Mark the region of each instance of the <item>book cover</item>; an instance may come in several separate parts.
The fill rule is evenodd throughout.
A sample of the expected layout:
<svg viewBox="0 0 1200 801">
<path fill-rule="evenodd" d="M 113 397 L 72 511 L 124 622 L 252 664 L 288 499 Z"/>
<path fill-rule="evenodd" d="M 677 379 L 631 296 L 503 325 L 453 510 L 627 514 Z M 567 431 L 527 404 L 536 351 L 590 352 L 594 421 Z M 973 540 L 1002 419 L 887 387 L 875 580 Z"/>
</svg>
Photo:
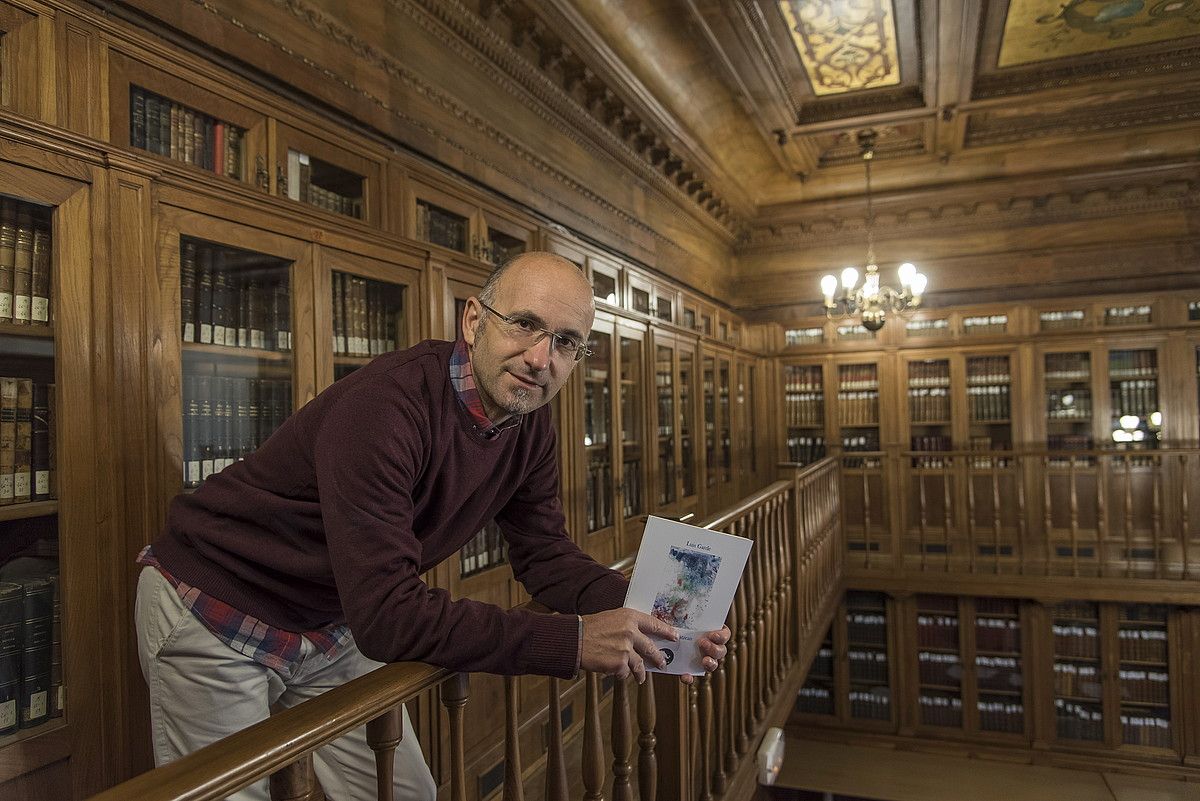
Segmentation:
<svg viewBox="0 0 1200 801">
<path fill-rule="evenodd" d="M 675 627 L 679 636 L 678 642 L 653 639 L 667 657 L 668 665 L 662 669 L 647 667 L 650 671 L 678 675 L 702 675 L 704 671 L 696 641 L 701 634 L 719 629 L 724 625 L 752 545 L 751 540 L 657 517 L 649 516 L 625 600 L 625 607 L 644 612 Z"/>
<path fill-rule="evenodd" d="M 31 499 L 35 501 L 50 499 L 50 486 L 49 475 L 50 461 L 49 450 L 50 444 L 48 386 L 44 384 L 34 384 L 32 402 L 31 459 L 32 476 L 33 482 Z"/>
<path fill-rule="evenodd" d="M 17 378 L 0 377 L 0 504 L 11 504 L 14 500 L 13 476 L 15 459 L 16 427 Z"/>
<path fill-rule="evenodd" d="M 50 681 L 54 582 L 47 576 L 23 579 L 22 669 L 20 692 L 18 704 L 19 726 L 25 728 L 37 725 L 48 719 L 50 708 Z"/>
<path fill-rule="evenodd" d="M 50 318 L 50 302 L 51 280 L 50 272 L 51 260 L 51 242 L 50 231 L 44 228 L 34 229 L 31 286 L 31 301 L 30 316 L 33 324 L 48 325 Z"/>
<path fill-rule="evenodd" d="M 63 673 L 61 605 L 61 582 L 56 574 L 49 577 L 53 587 L 53 596 L 51 642 L 50 697 L 50 717 L 61 717 L 65 710 L 65 686 L 63 680 Z"/>
<path fill-rule="evenodd" d="M 13 487 L 14 502 L 19 503 L 30 502 L 32 493 L 31 478 L 32 407 L 33 382 L 29 379 L 21 378 L 17 380 L 17 395 L 16 400 Z"/>
<path fill-rule="evenodd" d="M 21 674 L 23 613 L 24 607 L 24 590 L 20 584 L 11 582 L 0 582 L 0 737 L 18 729 L 18 697 Z"/>
<path fill-rule="evenodd" d="M 183 242 L 181 246 L 180 261 L 180 304 L 182 337 L 184 342 L 196 342 L 196 290 L 197 272 L 196 245 L 192 242 Z"/>
<path fill-rule="evenodd" d="M 33 231 L 31 215 L 26 207 L 18 209 L 14 258 L 12 322 L 19 325 L 30 325 L 33 243 Z"/>
</svg>

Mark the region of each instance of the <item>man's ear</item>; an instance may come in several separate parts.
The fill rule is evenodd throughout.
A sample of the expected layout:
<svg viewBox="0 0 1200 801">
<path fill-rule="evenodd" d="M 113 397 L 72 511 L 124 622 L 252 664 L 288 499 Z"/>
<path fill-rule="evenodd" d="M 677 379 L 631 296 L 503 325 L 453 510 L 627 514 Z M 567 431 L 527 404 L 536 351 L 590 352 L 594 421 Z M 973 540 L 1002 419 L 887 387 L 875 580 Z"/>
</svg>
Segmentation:
<svg viewBox="0 0 1200 801">
<path fill-rule="evenodd" d="M 466 303 L 462 319 L 460 325 L 463 338 L 469 347 L 475 344 L 477 326 L 481 323 L 483 310 L 478 299 L 474 296 L 471 296 Z"/>
</svg>

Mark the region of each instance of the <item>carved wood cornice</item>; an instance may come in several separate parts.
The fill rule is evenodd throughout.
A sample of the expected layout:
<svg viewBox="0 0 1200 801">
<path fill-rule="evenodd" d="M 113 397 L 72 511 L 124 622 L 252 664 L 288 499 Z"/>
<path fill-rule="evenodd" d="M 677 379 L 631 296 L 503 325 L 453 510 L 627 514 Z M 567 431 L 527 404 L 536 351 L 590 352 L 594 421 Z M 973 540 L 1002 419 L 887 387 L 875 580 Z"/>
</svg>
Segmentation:
<svg viewBox="0 0 1200 801">
<path fill-rule="evenodd" d="M 984 73 L 977 77 L 972 88 L 972 100 L 1025 94 L 1084 84 L 1104 84 L 1111 81 L 1136 77 L 1172 75 L 1181 72 L 1193 72 L 1200 69 L 1200 45 L 1178 49 L 1165 53 L 1160 50 L 1126 52 L 1120 51 L 1106 51 L 1096 58 L 1078 57 L 1067 62 L 1055 61 L 1039 66 Z"/>
<path fill-rule="evenodd" d="M 601 215 L 585 213 L 580 207 L 526 179 L 508 162 L 493 158 L 430 124 L 428 120 L 409 112 L 357 83 L 347 76 L 337 74 L 308 55 L 297 52 L 269 32 L 254 28 L 208 0 L 189 0 L 228 24 L 251 33 L 266 44 L 307 68 L 320 72 L 325 78 L 377 106 L 400 123 L 400 127 L 414 130 L 527 190 L 546 204 L 546 208 L 557 208 L 582 219 L 631 252 L 642 250 L 648 237 L 664 249 L 667 262 L 684 263 L 693 256 L 673 239 L 661 233 L 638 216 L 615 204 L 475 112 L 466 103 L 428 83 L 397 59 L 370 44 L 317 8 L 302 0 L 271 0 L 272 5 L 307 25 L 315 32 L 348 49 L 358 58 L 384 72 L 411 92 L 484 135 L 523 164 L 530 166 L 601 211 Z M 430 19 L 418 6 L 403 0 L 388 0 L 417 20 L 424 20 L 425 30 L 445 32 L 445 27 Z M 683 222 L 685 227 L 694 229 L 698 222 L 680 212 L 674 203 L 664 204 L 664 208 Z M 615 219 L 632 230 L 622 230 L 607 221 Z"/>
<path fill-rule="evenodd" d="M 1131 128 L 1184 123 L 1200 119 L 1200 100 L 1192 93 L 1180 96 L 1159 98 L 1151 102 L 1125 104 L 1057 114 L 1040 111 L 1031 111 L 1026 114 L 994 117 L 986 112 L 971 114 L 968 119 L 964 140 L 965 147 L 978 147 L 1010 143 L 1048 137 L 1066 137 Z"/>
<path fill-rule="evenodd" d="M 1200 208 L 1200 168 L 1192 166 L 1136 173 L 1132 175 L 1084 178 L 1060 182 L 1059 189 L 1042 190 L 1043 181 L 993 187 L 992 197 L 979 197 L 987 190 L 979 185 L 970 190 L 917 193 L 904 197 L 881 197 L 876 200 L 875 229 L 877 235 L 901 237 L 933 230 L 937 232 L 991 230 Z M 744 256 L 786 251 L 817 243 L 832 243 L 865 236 L 866 224 L 865 208 L 859 200 L 846 200 L 766 215 L 752 228 L 748 240 L 736 250 Z"/>
<path fill-rule="evenodd" d="M 491 23 L 494 14 L 479 16 L 458 0 L 388 0 L 388 4 L 407 15 L 458 55 L 471 63 L 511 94 L 526 100 L 529 94 L 538 102 L 526 104 L 542 119 L 564 136 L 594 154 L 615 159 L 624 167 L 677 204 L 696 207 L 704 217 L 713 219 L 728 238 L 736 234 L 745 223 L 706 181 L 705 187 L 717 203 L 698 201 L 697 192 L 688 192 L 669 180 L 637 143 L 645 142 L 649 127 L 609 86 L 536 17 L 535 12 L 517 1 L 498 5 L 498 13 L 510 19 L 510 30 L 539 29 L 539 35 L 520 35 L 507 42 Z M 571 92 L 583 76 L 583 103 Z M 536 53 L 533 60 L 527 57 L 522 46 L 526 40 Z"/>
</svg>

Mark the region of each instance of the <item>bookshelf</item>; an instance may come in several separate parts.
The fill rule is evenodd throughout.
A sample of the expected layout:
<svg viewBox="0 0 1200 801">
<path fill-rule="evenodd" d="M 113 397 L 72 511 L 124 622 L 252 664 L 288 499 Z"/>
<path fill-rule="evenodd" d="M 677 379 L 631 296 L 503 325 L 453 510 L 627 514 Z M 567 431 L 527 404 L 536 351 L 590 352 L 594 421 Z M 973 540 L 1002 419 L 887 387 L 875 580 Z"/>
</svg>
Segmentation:
<svg viewBox="0 0 1200 801">
<path fill-rule="evenodd" d="M 1103 743 L 1105 739 L 1103 693 L 1103 655 L 1099 604 L 1091 602 L 1074 601 L 1061 603 L 1051 609 L 1051 627 L 1053 642 L 1054 700 L 1056 735 L 1061 740 Z"/>
<path fill-rule="evenodd" d="M 881 449 L 879 404 L 880 388 L 878 365 L 872 363 L 838 364 L 837 404 L 840 441 L 844 452 L 877 452 Z M 849 468 L 878 468 L 880 464 L 878 457 L 846 458 L 843 464 Z"/>
<path fill-rule="evenodd" d="M 1043 379 L 1045 406 L 1046 447 L 1053 451 L 1088 450 L 1094 447 L 1093 432 L 1094 407 L 1092 389 L 1092 354 L 1086 350 L 1052 351 L 1043 355 Z M 1069 467 L 1069 461 L 1057 456 L 1051 467 Z"/>
<path fill-rule="evenodd" d="M 615 435 L 612 408 L 612 367 L 615 358 L 612 328 L 592 329 L 587 346 L 593 353 L 583 361 L 583 443 L 586 454 L 586 529 L 589 536 L 610 535 L 616 523 L 613 505 L 614 471 L 611 450 Z"/>
<path fill-rule="evenodd" d="M 925 726 L 961 729 L 963 725 L 963 662 L 960 645 L 958 598 L 954 596 L 918 595 L 916 599 L 916 618 L 917 718 L 920 725 Z"/>
<path fill-rule="evenodd" d="M 794 709 L 795 714 L 828 717 L 836 716 L 835 656 L 832 626 L 827 632 L 810 666 L 804 682 L 799 691 Z"/>
<path fill-rule="evenodd" d="M 646 344 L 644 331 L 619 327 L 619 352 L 620 385 L 619 394 L 619 414 L 621 437 L 621 475 L 618 494 L 622 504 L 622 529 L 621 554 L 635 553 L 640 543 L 641 527 L 634 524 L 634 519 L 646 513 L 649 506 L 646 499 L 647 470 L 644 443 L 648 441 L 646 436 L 647 402 L 645 383 L 646 368 L 645 351 Z"/>
<path fill-rule="evenodd" d="M 292 413 L 294 395 L 292 377 L 294 370 L 290 263 L 284 259 L 183 235 L 179 242 L 179 273 L 182 352 L 182 383 L 184 487 L 195 488 L 212 475 L 254 451 Z"/>
<path fill-rule="evenodd" d="M 1117 639 L 1120 739 L 1123 745 L 1170 749 L 1174 744 L 1171 707 L 1168 618 L 1167 606 L 1155 604 L 1122 604 L 1118 606 Z"/>
<path fill-rule="evenodd" d="M 845 637 L 846 691 L 848 719 L 863 721 L 885 721 L 889 723 L 893 720 L 888 625 L 887 597 L 877 592 L 847 591 L 844 605 Z"/>
<path fill-rule="evenodd" d="M 678 290 L 663 284 L 655 283 L 654 288 L 653 315 L 657 321 L 664 323 L 677 324 L 680 317 L 679 312 L 680 294 Z"/>
<path fill-rule="evenodd" d="M 1108 356 L 1108 371 L 1110 402 L 1110 433 L 1113 441 L 1120 447 L 1137 450 L 1157 448 L 1163 436 L 1161 407 L 1159 401 L 1158 350 L 1149 348 L 1132 349 L 1110 349 Z"/>
<path fill-rule="evenodd" d="M 278 121 L 272 121 L 270 128 L 274 133 L 273 151 L 276 159 L 274 190 L 277 195 L 340 216 L 376 225 L 382 223 L 383 165 L 380 157 L 347 142 L 335 144 L 309 132 Z"/>
<path fill-rule="evenodd" d="M 722 506 L 733 501 L 736 488 L 733 485 L 733 460 L 732 384 L 733 378 L 731 354 L 726 351 L 720 351 L 717 358 L 717 388 L 719 444 L 718 455 L 718 476 L 721 487 L 718 504 Z"/>
<path fill-rule="evenodd" d="M 624 292 L 623 272 L 615 265 L 592 256 L 586 261 L 593 289 L 593 294 L 595 301 L 619 308 Z"/>
<path fill-rule="evenodd" d="M 696 403 L 697 399 L 696 342 L 683 340 L 678 350 L 679 367 L 678 372 L 679 436 L 680 493 L 685 505 L 684 509 L 694 508 L 698 500 L 700 486 L 696 439 Z"/>
<path fill-rule="evenodd" d="M 951 399 L 951 372 L 949 359 L 920 359 L 907 362 L 908 419 L 909 423 L 909 447 L 913 452 L 932 453 L 951 450 L 953 441 L 953 411 Z M 921 455 L 913 458 L 913 467 L 920 469 L 941 469 L 949 466 L 945 458 L 929 455 Z"/>
<path fill-rule="evenodd" d="M 970 450 L 985 453 L 1011 450 L 1013 442 L 1012 411 L 1012 382 L 1011 359 L 1008 354 L 966 356 L 966 392 L 968 411 L 968 446 Z M 1006 459 L 980 456 L 971 459 L 975 467 L 1007 466 Z"/>
<path fill-rule="evenodd" d="M 703 414 L 704 438 L 704 484 L 706 492 L 715 492 L 718 474 L 717 405 L 716 370 L 716 359 L 712 352 L 707 350 L 701 354 L 701 395 Z"/>
<path fill-rule="evenodd" d="M 1024 733 L 1026 729 L 1025 698 L 1025 668 L 1022 645 L 1021 603 L 1013 598 L 974 598 L 974 666 L 978 728 L 982 732 L 1012 735 Z"/>
<path fill-rule="evenodd" d="M 655 465 L 653 503 L 655 512 L 675 516 L 695 511 L 698 503 L 697 461 L 694 439 L 695 431 L 696 373 L 694 368 L 697 342 L 686 335 L 662 330 L 654 330 L 652 337 L 655 359 L 654 369 L 656 398 L 654 423 L 658 453 Z"/>
<path fill-rule="evenodd" d="M 808 464 L 819 460 L 826 455 L 825 433 L 826 429 L 824 383 L 824 369 L 822 364 L 784 364 L 783 369 L 784 395 L 783 414 L 786 431 L 787 461 L 800 464 Z"/>
<path fill-rule="evenodd" d="M 675 385 L 676 371 L 675 349 L 656 338 L 654 367 L 655 371 L 657 468 L 656 479 L 657 504 L 660 509 L 671 507 L 678 500 L 677 461 L 678 440 L 677 431 L 677 401 Z"/>
<path fill-rule="evenodd" d="M 946 340 L 951 338 L 953 334 L 950 316 L 938 316 L 936 317 L 921 317 L 906 321 L 904 325 L 904 336 L 905 340 L 919 341 L 924 340 Z"/>
<path fill-rule="evenodd" d="M 648 279 L 630 270 L 626 270 L 626 287 L 628 294 L 624 305 L 629 310 L 639 315 L 651 316 L 653 286 Z"/>
</svg>

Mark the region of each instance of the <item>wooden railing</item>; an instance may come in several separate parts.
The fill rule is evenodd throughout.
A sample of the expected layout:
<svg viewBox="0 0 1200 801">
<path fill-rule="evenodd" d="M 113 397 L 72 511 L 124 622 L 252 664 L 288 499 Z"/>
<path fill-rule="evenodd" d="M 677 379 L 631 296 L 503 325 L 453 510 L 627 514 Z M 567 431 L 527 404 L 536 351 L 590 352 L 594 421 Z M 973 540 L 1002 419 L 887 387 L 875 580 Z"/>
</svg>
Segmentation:
<svg viewBox="0 0 1200 801">
<path fill-rule="evenodd" d="M 838 465 L 832 458 L 790 475 L 702 524 L 708 528 L 750 538 L 756 542 L 728 619 L 733 634 L 727 658 L 717 672 L 688 687 L 665 675 L 639 685 L 615 680 L 610 700 L 603 697 L 601 676 L 585 673 L 583 733 L 572 740 L 562 730 L 559 680 L 548 681 L 546 716 L 549 749 L 537 768 L 543 771 L 547 801 L 565 801 L 576 791 L 586 800 L 602 799 L 607 789 L 615 801 L 703 801 L 751 798 L 755 785 L 754 749 L 764 729 L 785 719 L 842 591 L 842 551 Z M 390 798 L 392 756 L 401 736 L 400 704 L 436 689 L 448 719 L 448 775 L 438 777 L 453 801 L 467 798 L 462 712 L 468 700 L 469 676 L 422 665 L 393 663 L 163 767 L 138 776 L 94 798 L 106 801 L 202 801 L 221 798 L 271 774 L 273 797 L 294 800 L 318 797 L 310 762 L 312 751 L 364 723 L 378 762 L 379 799 Z M 521 754 L 517 678 L 505 679 L 504 800 L 523 801 L 527 770 Z M 578 775 L 570 775 L 567 742 L 581 746 Z M 607 749 L 601 712 L 607 703 L 611 715 Z M 633 564 L 628 560 L 614 567 L 628 571 Z"/>
<path fill-rule="evenodd" d="M 897 450 L 840 454 L 848 568 L 858 574 L 933 572 L 1175 581 L 1200 578 L 1200 517 L 1194 508 L 1200 495 L 1200 448 L 1165 448 L 1134 451 L 1047 451 L 1043 450 L 920 452 Z"/>
</svg>

